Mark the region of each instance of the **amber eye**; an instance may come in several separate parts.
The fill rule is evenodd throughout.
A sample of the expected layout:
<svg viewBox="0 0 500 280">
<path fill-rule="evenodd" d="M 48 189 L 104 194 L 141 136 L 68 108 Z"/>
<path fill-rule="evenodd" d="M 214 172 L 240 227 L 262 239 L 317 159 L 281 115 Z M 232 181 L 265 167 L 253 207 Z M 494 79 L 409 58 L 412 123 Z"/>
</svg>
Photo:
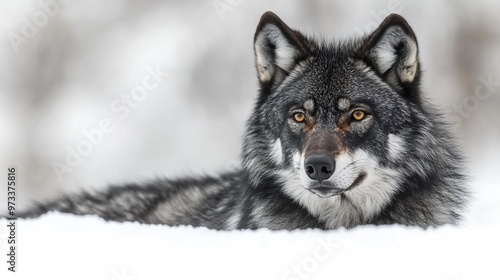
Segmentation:
<svg viewBox="0 0 500 280">
<path fill-rule="evenodd" d="M 353 119 L 357 121 L 361 121 L 366 115 L 366 113 L 364 111 L 360 110 L 357 110 L 353 111 L 352 115 Z"/>
<path fill-rule="evenodd" d="M 293 114 L 293 118 L 295 122 L 300 123 L 305 121 L 305 114 L 300 112 L 297 112 Z"/>
</svg>

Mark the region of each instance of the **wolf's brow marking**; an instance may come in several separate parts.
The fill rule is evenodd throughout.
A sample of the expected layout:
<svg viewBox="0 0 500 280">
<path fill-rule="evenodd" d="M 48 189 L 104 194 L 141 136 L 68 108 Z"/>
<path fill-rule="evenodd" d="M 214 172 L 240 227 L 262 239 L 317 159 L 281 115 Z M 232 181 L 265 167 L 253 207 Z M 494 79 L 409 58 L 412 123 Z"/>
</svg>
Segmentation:
<svg viewBox="0 0 500 280">
<path fill-rule="evenodd" d="M 314 111 L 315 105 L 313 100 L 311 99 L 309 99 L 304 102 L 304 108 L 309 111 Z"/>
<path fill-rule="evenodd" d="M 350 106 L 350 101 L 348 99 L 344 98 L 340 98 L 338 101 L 337 106 L 339 110 L 347 110 Z"/>
</svg>

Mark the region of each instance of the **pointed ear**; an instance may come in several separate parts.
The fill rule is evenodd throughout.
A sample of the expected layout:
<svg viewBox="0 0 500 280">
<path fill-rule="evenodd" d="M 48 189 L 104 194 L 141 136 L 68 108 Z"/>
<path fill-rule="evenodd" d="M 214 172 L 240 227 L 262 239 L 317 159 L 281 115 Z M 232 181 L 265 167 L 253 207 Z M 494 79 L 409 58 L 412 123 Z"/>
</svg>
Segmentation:
<svg viewBox="0 0 500 280">
<path fill-rule="evenodd" d="M 281 83 L 289 72 L 302 60 L 308 56 L 308 41 L 302 34 L 289 28 L 278 16 L 273 13 L 268 11 L 262 15 L 255 34 L 254 41 L 254 48 L 257 71 L 259 80 L 261 84 L 266 85 L 270 84 L 275 86 Z"/>
<path fill-rule="evenodd" d="M 395 14 L 390 14 L 381 24 L 366 40 L 360 49 L 359 54 L 364 61 L 370 66 L 389 84 L 396 88 L 405 90 L 411 88 L 411 85 L 418 85 L 420 74 L 420 67 L 418 57 L 418 46 L 416 37 L 413 31 L 407 22 L 402 16 Z"/>
</svg>

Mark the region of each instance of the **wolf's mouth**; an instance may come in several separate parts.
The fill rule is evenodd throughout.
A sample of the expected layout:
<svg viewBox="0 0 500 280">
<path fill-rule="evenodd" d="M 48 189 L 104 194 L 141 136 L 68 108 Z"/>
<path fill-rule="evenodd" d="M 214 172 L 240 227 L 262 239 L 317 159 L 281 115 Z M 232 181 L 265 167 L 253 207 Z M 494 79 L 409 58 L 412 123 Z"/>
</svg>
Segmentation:
<svg viewBox="0 0 500 280">
<path fill-rule="evenodd" d="M 321 197 L 325 198 L 330 197 L 341 194 L 346 190 L 343 189 L 327 187 L 319 186 L 321 187 L 317 187 L 309 189 L 309 191 Z"/>
<path fill-rule="evenodd" d="M 362 183 L 366 177 L 366 173 L 365 172 L 361 172 L 351 185 L 347 188 L 343 189 L 344 188 L 339 188 L 332 186 L 333 187 L 328 186 L 324 186 L 320 184 L 319 186 L 310 188 L 308 190 L 317 195 L 323 198 L 326 198 L 341 194 L 345 192 L 349 191 L 356 187 Z"/>
</svg>

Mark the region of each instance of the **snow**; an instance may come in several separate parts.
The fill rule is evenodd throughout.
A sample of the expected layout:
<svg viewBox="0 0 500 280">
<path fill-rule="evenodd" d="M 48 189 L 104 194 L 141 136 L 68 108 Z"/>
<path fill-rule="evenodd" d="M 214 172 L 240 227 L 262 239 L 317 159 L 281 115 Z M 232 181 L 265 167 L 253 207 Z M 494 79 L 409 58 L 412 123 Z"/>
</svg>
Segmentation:
<svg viewBox="0 0 500 280">
<path fill-rule="evenodd" d="M 4 261 L 0 270 L 3 279 L 111 279 L 115 280 L 136 279 L 353 279 L 494 279 L 494 275 L 500 275 L 500 240 L 500 226 L 494 225 L 455 227 L 449 226 L 425 230 L 400 226 L 365 226 L 349 230 L 323 231 L 319 230 L 281 231 L 275 232 L 267 230 L 222 232 L 187 226 L 174 227 L 133 223 L 106 222 L 94 216 L 79 217 L 58 213 L 51 213 L 39 219 L 18 221 L 18 254 L 19 262 L 16 273 L 8 272 Z M 1 238 L 1 245 L 7 243 Z M 3 236 L 7 235 L 3 226 Z"/>
<path fill-rule="evenodd" d="M 497 279 L 500 274 L 500 216 L 499 191 L 495 183 L 500 181 L 497 159 L 490 158 L 471 170 L 471 188 L 475 197 L 463 225 L 424 229 L 399 225 L 385 226 L 360 226 L 353 229 L 342 229 L 327 231 L 316 230 L 274 231 L 266 230 L 218 231 L 188 226 L 145 225 L 134 222 L 107 222 L 95 216 L 76 216 L 52 212 L 37 219 L 17 220 L 18 263 L 16 273 L 7 271 L 6 257 L 7 247 L 7 221 L 0 218 L 0 252 L 3 257 L 0 267 L 0 279 L 81 279 L 130 280 L 153 279 L 384 279 L 437 279 L 442 280 Z"/>
</svg>

